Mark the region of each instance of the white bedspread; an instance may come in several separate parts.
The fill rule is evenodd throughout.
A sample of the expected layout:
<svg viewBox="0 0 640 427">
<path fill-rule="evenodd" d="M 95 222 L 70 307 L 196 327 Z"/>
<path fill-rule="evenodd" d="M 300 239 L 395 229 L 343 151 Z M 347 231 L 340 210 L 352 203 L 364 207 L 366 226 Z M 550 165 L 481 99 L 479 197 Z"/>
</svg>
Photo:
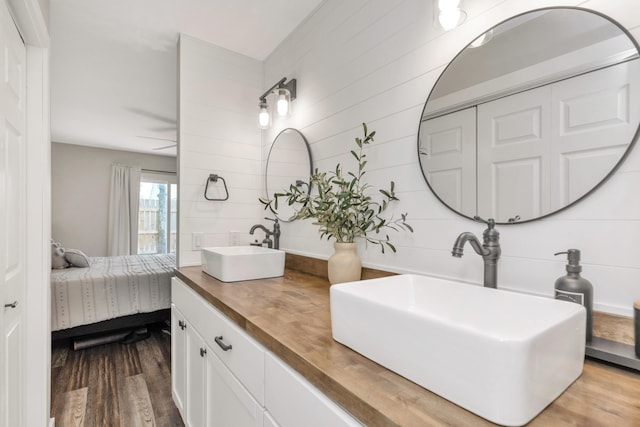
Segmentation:
<svg viewBox="0 0 640 427">
<path fill-rule="evenodd" d="M 69 268 L 61 270 L 52 270 L 51 278 L 52 294 L 52 310 L 51 329 L 55 331 L 123 316 L 169 308 L 171 302 L 170 281 L 174 274 L 175 262 L 175 254 L 156 254 L 109 257 L 89 257 L 90 264 L 88 268 Z"/>
</svg>

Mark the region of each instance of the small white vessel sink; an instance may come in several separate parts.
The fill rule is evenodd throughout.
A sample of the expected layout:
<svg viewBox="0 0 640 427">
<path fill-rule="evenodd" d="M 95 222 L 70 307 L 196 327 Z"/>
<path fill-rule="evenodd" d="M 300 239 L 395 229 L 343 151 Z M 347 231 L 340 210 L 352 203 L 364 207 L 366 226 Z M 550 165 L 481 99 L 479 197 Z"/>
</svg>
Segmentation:
<svg viewBox="0 0 640 427">
<path fill-rule="evenodd" d="M 228 247 L 207 247 L 201 249 L 201 258 L 202 270 L 206 273 L 223 282 L 234 282 L 282 276 L 284 273 L 285 255 L 285 251 L 255 246 L 230 246 Z"/>
<path fill-rule="evenodd" d="M 582 373 L 585 350 L 586 311 L 583 306 L 574 303 L 481 287 L 458 282 L 418 275 L 400 275 L 333 285 L 330 290 L 332 332 L 335 340 L 408 379 L 466 409 L 495 423 L 510 426 L 525 425 L 564 391 Z"/>
</svg>

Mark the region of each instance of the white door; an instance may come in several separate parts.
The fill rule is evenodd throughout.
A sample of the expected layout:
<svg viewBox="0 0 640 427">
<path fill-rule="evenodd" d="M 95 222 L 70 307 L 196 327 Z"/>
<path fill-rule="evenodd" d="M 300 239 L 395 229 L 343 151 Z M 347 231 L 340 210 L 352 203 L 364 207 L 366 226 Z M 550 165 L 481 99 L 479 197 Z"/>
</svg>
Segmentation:
<svg viewBox="0 0 640 427">
<path fill-rule="evenodd" d="M 25 62 L 26 52 L 24 44 L 16 28 L 5 3 L 1 1 L 0 8 L 0 221 L 0 329 L 2 333 L 0 345 L 0 426 L 22 426 L 22 400 L 24 377 L 23 373 L 26 368 L 22 362 L 24 358 L 24 323 L 23 319 L 25 300 L 25 243 L 26 239 L 25 222 L 26 212 L 25 195 L 26 191 L 25 144 L 25 77 Z"/>
<path fill-rule="evenodd" d="M 444 203 L 455 210 L 470 216 L 476 215 L 476 109 L 474 107 L 424 121 L 420 129 L 420 161 L 425 177 L 434 191 Z"/>
<path fill-rule="evenodd" d="M 628 62 L 556 83 L 552 88 L 553 135 L 554 139 L 551 149 L 551 182 L 558 183 L 551 188 L 552 196 L 552 211 L 573 202 L 585 194 L 605 177 L 620 160 L 636 131 L 640 114 L 640 59 Z"/>
<path fill-rule="evenodd" d="M 539 216 L 549 211 L 550 198 L 549 189 L 549 154 L 551 139 L 550 87 L 546 86 L 486 103 L 478 106 L 478 215 L 485 219 L 492 218 L 503 223 L 517 216 L 526 219 Z"/>
</svg>

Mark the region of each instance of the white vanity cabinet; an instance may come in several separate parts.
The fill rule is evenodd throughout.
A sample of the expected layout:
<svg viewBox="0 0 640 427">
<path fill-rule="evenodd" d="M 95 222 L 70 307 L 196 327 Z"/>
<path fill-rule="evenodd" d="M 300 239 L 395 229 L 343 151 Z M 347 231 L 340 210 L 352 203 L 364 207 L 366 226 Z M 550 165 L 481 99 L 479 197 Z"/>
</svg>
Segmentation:
<svg viewBox="0 0 640 427">
<path fill-rule="evenodd" d="M 330 426 L 335 427 L 362 426 L 358 422 L 300 375 L 277 358 L 180 280 L 172 278 L 172 396 L 187 427 L 221 426 L 226 427 L 321 427 Z"/>
<path fill-rule="evenodd" d="M 238 335 L 238 328 L 233 325 L 211 306 L 175 277 L 172 282 L 172 396 L 187 427 L 228 427 L 263 427 L 264 406 L 257 398 L 262 400 L 264 391 L 264 350 L 247 335 Z M 240 377 L 250 377 L 246 384 L 240 381 Z M 249 386 L 255 390 L 255 395 L 248 390 Z"/>
</svg>

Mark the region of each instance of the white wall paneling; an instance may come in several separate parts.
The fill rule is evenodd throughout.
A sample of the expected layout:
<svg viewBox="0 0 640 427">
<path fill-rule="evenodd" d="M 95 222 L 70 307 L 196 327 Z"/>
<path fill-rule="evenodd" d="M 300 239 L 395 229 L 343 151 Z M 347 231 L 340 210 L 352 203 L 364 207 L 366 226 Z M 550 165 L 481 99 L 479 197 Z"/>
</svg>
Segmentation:
<svg viewBox="0 0 640 427">
<path fill-rule="evenodd" d="M 262 63 L 258 61 L 187 36 L 181 35 L 179 43 L 179 115 L 180 119 L 179 136 L 179 225 L 178 262 L 180 266 L 200 264 L 200 251 L 192 249 L 193 233 L 201 233 L 203 246 L 225 246 L 229 244 L 229 231 L 242 232 L 247 243 L 250 226 L 261 220 L 262 207 L 258 202 L 262 186 L 262 157 L 261 134 L 257 126 L 257 108 L 258 98 L 262 92 Z M 210 174 L 217 174 L 225 179 L 229 193 L 228 201 L 206 201 L 204 195 L 206 180 Z M 212 185 L 210 197 L 221 189 Z"/>
</svg>

